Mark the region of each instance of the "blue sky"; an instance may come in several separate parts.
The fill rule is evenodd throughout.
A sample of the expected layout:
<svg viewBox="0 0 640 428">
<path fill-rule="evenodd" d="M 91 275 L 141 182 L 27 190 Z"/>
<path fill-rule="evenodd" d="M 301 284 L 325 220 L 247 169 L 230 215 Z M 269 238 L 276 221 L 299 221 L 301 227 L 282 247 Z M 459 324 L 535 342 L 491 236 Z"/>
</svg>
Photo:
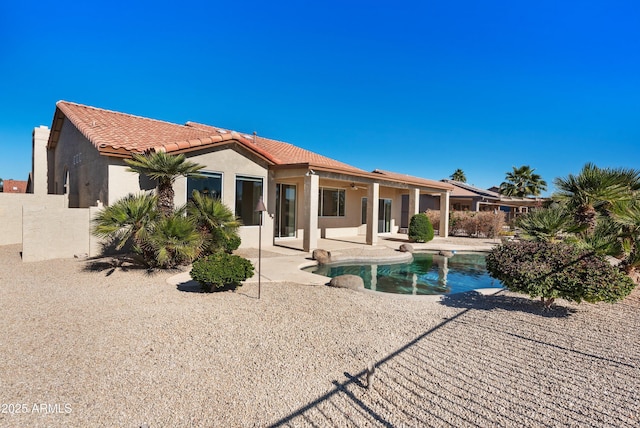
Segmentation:
<svg viewBox="0 0 640 428">
<path fill-rule="evenodd" d="M 58 99 L 179 123 L 191 120 L 286 141 L 366 170 L 383 169 L 434 179 L 446 178 L 458 167 L 465 172 L 468 182 L 484 188 L 500 184 L 512 166 L 531 165 L 550 185 L 555 177 L 578 172 L 587 161 L 602 167 L 640 168 L 640 2 L 631 0 L 585 1 L 375 1 L 152 1 L 38 2 L 26 1 L 1 2 L 0 16 L 0 178 L 26 179 L 31 167 L 31 133 L 34 126 L 50 125 Z"/>
</svg>

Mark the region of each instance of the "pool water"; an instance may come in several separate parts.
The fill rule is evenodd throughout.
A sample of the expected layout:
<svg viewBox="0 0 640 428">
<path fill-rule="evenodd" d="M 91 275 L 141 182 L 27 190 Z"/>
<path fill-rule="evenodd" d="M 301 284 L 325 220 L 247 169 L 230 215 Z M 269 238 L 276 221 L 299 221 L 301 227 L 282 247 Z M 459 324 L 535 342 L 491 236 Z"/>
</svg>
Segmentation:
<svg viewBox="0 0 640 428">
<path fill-rule="evenodd" d="M 332 278 L 340 275 L 349 274 L 358 275 L 364 279 L 365 288 L 382 292 L 401 294 L 428 295 L 454 294 L 481 288 L 501 288 L 502 284 L 497 280 L 490 277 L 486 270 L 485 255 L 481 253 L 458 253 L 451 257 L 447 257 L 429 253 L 413 253 L 413 262 L 393 264 L 342 264 L 313 266 L 304 270 Z"/>
</svg>

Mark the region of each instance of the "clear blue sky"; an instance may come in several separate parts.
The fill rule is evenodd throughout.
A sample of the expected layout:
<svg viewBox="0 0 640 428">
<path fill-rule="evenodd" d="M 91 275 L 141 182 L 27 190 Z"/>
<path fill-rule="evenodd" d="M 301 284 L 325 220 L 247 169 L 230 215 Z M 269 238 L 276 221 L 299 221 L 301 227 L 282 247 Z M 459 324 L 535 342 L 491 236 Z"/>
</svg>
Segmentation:
<svg viewBox="0 0 640 428">
<path fill-rule="evenodd" d="M 433 179 L 445 178 L 461 167 L 470 183 L 484 188 L 499 184 L 512 166 L 531 165 L 550 185 L 554 178 L 577 172 L 589 160 L 602 167 L 640 167 L 640 4 L 637 0 L 531 1 L 347 1 L 141 1 L 50 2 L 4 1 L 0 6 L 0 178 L 26 179 L 31 167 L 31 133 L 34 126 L 50 125 L 58 99 L 179 123 L 191 120 L 286 141 L 367 170 L 385 169 Z"/>
</svg>

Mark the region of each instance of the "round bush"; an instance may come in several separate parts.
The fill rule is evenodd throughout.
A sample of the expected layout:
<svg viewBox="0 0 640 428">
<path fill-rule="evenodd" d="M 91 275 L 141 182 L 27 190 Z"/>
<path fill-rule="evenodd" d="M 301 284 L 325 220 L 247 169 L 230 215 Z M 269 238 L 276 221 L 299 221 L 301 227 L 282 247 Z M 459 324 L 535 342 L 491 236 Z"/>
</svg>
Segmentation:
<svg viewBox="0 0 640 428">
<path fill-rule="evenodd" d="M 224 239 L 224 248 L 227 253 L 231 253 L 237 249 L 238 249 L 241 243 L 241 239 L 239 235 L 236 234 L 232 234 Z"/>
<path fill-rule="evenodd" d="M 575 246 L 567 243 L 535 242 L 521 241 L 523 242 L 508 242 L 493 249 L 486 257 L 487 270 L 492 277 L 500 280 L 507 289 L 516 292 L 528 294 L 532 297 L 541 297 L 548 307 L 556 297 L 579 303 L 583 300 L 592 303 L 600 301 L 613 302 L 623 299 L 633 290 L 635 284 L 623 271 L 611 265 L 602 257 L 592 252 L 579 249 Z"/>
<path fill-rule="evenodd" d="M 192 278 L 200 283 L 204 291 L 210 292 L 216 290 L 236 289 L 242 282 L 253 276 L 254 272 L 253 264 L 248 260 L 239 256 L 220 251 L 204 258 L 194 261 L 190 274 Z"/>
<path fill-rule="evenodd" d="M 409 226 L 408 237 L 410 241 L 415 242 L 422 243 L 431 241 L 434 237 L 434 230 L 432 225 L 428 217 L 425 213 L 419 213 L 411 217 Z"/>
</svg>

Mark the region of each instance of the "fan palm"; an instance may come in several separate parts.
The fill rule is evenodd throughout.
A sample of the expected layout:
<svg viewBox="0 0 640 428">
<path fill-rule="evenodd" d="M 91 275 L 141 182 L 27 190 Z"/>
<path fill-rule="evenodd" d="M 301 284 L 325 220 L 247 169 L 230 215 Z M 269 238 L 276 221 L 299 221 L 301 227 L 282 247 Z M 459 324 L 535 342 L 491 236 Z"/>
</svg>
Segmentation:
<svg viewBox="0 0 640 428">
<path fill-rule="evenodd" d="M 594 229 L 588 233 L 580 233 L 568 239 L 581 249 L 586 249 L 598 254 L 619 257 L 624 256 L 623 246 L 620 237 L 622 232 L 622 228 L 620 224 L 607 217 L 603 217 L 598 220 Z M 587 227 L 583 226 L 583 230 Z"/>
<path fill-rule="evenodd" d="M 609 210 L 615 203 L 631 201 L 640 188 L 640 171 L 622 168 L 615 169 L 607 168 L 600 168 L 591 163 L 587 163 L 582 169 L 578 175 L 569 174 L 566 178 L 556 178 L 554 182 L 555 186 L 558 190 L 553 196 L 555 200 L 566 203 L 569 209 L 573 211 L 577 222 L 587 226 L 590 233 L 595 230 L 598 214 L 609 215 Z"/>
<path fill-rule="evenodd" d="M 183 215 L 179 210 L 168 216 L 162 216 L 157 223 L 153 231 L 149 236 L 145 243 L 150 251 L 155 254 L 154 261 L 157 266 L 164 268 L 171 268 L 190 263 L 198 257 L 202 250 L 203 238 L 197 229 L 194 221 L 190 218 Z"/>
<path fill-rule="evenodd" d="M 467 181 L 466 176 L 463 170 L 461 169 L 456 169 L 450 177 L 453 180 L 464 183 Z"/>
<path fill-rule="evenodd" d="M 532 169 L 529 165 L 524 165 L 518 168 L 512 166 L 512 171 L 506 173 L 505 182 L 501 183 L 500 188 L 500 193 L 506 196 L 521 197 L 536 196 L 540 196 L 543 191 L 547 190 L 547 185 L 546 181 L 542 179 L 540 175 L 534 173 L 535 169 Z"/>
<path fill-rule="evenodd" d="M 564 206 L 555 204 L 547 208 L 536 209 L 518 217 L 516 224 L 522 230 L 524 238 L 528 240 L 550 242 L 554 242 L 560 238 L 562 234 L 573 233 L 579 230 L 579 226 L 574 223 L 573 219 Z"/>
<path fill-rule="evenodd" d="M 640 200 L 636 199 L 628 202 L 617 202 L 612 207 L 612 215 L 616 222 L 621 228 L 620 239 L 625 257 L 623 261 L 623 266 L 627 272 L 629 272 L 640 267 Z"/>
<path fill-rule="evenodd" d="M 133 245 L 134 251 L 142 254 L 145 260 L 149 260 L 152 256 L 145 243 L 154 227 L 158 216 L 156 208 L 157 202 L 156 196 L 146 194 L 134 195 L 130 194 L 111 205 L 100 210 L 92 222 L 92 233 L 96 236 L 112 240 L 116 245 L 116 249 L 120 250 L 130 241 Z"/>
<path fill-rule="evenodd" d="M 187 211 L 190 217 L 194 218 L 198 226 L 207 236 L 207 251 L 212 252 L 221 247 L 230 239 L 237 235 L 241 223 L 235 216 L 232 210 L 221 202 L 220 199 L 204 195 L 197 191 L 193 191 L 192 198 L 187 206 Z"/>
<path fill-rule="evenodd" d="M 168 216 L 172 214 L 174 209 L 174 194 L 173 184 L 178 176 L 197 176 L 197 174 L 204 166 L 187 160 L 183 154 L 177 155 L 171 155 L 164 152 L 154 152 L 145 154 L 133 154 L 131 159 L 124 160 L 129 166 L 128 171 L 135 172 L 146 175 L 152 179 L 157 180 L 158 210 L 164 216 Z"/>
</svg>

